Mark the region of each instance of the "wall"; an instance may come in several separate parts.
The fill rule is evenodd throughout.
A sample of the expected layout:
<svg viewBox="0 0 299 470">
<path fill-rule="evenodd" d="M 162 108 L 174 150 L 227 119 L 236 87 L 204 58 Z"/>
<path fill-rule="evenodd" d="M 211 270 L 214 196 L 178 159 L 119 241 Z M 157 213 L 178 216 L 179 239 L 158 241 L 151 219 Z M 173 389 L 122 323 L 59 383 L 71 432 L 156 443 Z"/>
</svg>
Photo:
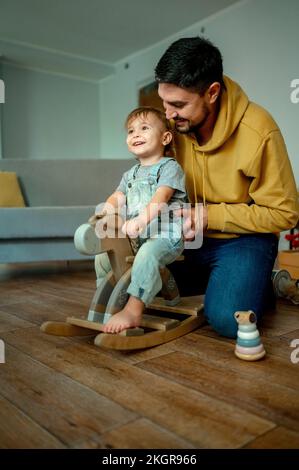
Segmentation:
<svg viewBox="0 0 299 470">
<path fill-rule="evenodd" d="M 4 64 L 2 68 L 2 74 L 5 84 L 5 103 L 2 107 L 2 158 L 42 159 L 53 158 L 66 159 L 99 158 L 100 153 L 99 130 L 100 126 L 99 115 L 99 84 L 91 82 L 53 74 L 26 69 Z"/>
<path fill-rule="evenodd" d="M 295 78 L 299 78 L 298 52 L 299 36 L 298 28 L 299 4 L 298 0 L 287 0 L 283 2 L 276 0 L 249 0 L 240 2 L 156 45 L 117 64 L 115 75 L 100 82 L 101 156 L 108 158 L 127 158 L 128 154 L 124 141 L 123 122 L 128 112 L 137 105 L 139 87 L 152 81 L 154 66 L 169 44 L 179 37 L 201 35 L 201 27 L 205 28 L 204 35 L 214 42 L 222 50 L 225 73 L 240 83 L 252 101 L 256 102 L 268 109 L 280 126 L 285 138 L 297 182 L 299 187 L 299 141 L 297 137 L 299 118 L 299 104 L 293 104 L 290 99 L 291 90 L 290 83 Z"/>
<path fill-rule="evenodd" d="M 277 121 L 285 137 L 297 181 L 299 186 L 299 142 L 297 138 L 299 103 L 293 104 L 290 99 L 292 79 L 299 78 L 298 53 L 299 33 L 297 27 L 297 19 L 299 15 L 299 2 L 295 0 L 244 0 L 173 36 L 116 64 L 116 74 L 97 83 L 4 65 L 2 72 L 6 87 L 6 102 L 2 107 L 2 158 L 127 158 L 129 154 L 126 149 L 123 125 L 127 113 L 137 105 L 139 88 L 154 80 L 154 66 L 169 44 L 179 37 L 201 34 L 201 28 L 205 28 L 205 35 L 217 44 L 223 53 L 225 72 L 241 84 L 251 99 L 266 107 Z"/>
</svg>

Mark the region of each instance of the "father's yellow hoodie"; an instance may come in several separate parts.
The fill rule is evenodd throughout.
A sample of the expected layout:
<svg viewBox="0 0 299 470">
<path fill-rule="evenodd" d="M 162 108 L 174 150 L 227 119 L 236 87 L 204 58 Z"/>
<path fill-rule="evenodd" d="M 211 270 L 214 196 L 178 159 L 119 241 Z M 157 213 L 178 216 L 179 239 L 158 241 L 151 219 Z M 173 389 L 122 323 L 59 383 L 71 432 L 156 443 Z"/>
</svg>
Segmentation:
<svg viewBox="0 0 299 470">
<path fill-rule="evenodd" d="M 208 215 L 208 227 L 207 236 L 230 237 L 246 233 L 276 233 L 294 227 L 298 220 L 297 192 L 292 170 L 283 138 L 277 125 L 268 112 L 256 104 L 251 102 L 238 84 L 227 77 L 224 77 L 225 88 L 221 96 L 220 109 L 211 139 L 204 145 L 200 146 L 193 135 L 175 133 L 176 157 L 185 172 L 188 195 L 191 202 L 202 202 L 207 205 Z"/>
</svg>

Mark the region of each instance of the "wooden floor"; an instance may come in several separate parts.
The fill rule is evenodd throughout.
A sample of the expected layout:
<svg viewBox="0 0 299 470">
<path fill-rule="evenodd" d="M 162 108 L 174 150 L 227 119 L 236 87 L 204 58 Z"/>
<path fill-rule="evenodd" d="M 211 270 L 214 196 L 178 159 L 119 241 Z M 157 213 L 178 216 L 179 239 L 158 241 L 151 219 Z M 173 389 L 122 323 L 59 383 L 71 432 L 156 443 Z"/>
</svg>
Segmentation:
<svg viewBox="0 0 299 470">
<path fill-rule="evenodd" d="M 0 280 L 0 336 L 5 342 L 6 364 L 0 364 L 0 448 L 186 448 L 299 448 L 299 363 L 293 364 L 290 359 L 291 351 L 290 342 L 299 336 L 299 308 L 287 302 L 279 302 L 276 311 L 266 315 L 260 330 L 267 354 L 263 361 L 251 363 L 241 361 L 234 356 L 234 341 L 221 338 L 207 326 L 172 342 L 141 352 L 126 353 L 99 349 L 93 345 L 92 338 L 64 338 L 45 335 L 38 328 L 44 320 L 63 320 L 66 316 L 86 313 L 93 294 L 95 279 L 92 270 L 64 272 L 60 270 L 43 274 L 37 271 L 19 273 Z"/>
</svg>

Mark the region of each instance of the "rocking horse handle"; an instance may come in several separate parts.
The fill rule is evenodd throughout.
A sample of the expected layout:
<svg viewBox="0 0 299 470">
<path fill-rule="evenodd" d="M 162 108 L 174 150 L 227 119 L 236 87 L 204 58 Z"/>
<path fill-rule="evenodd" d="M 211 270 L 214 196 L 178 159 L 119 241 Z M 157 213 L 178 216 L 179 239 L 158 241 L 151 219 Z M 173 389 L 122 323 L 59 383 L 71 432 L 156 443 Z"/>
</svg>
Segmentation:
<svg viewBox="0 0 299 470">
<path fill-rule="evenodd" d="M 103 211 L 101 214 L 96 214 L 89 219 L 89 223 L 82 224 L 76 231 L 74 237 L 75 248 L 84 255 L 93 256 L 103 253 L 107 253 L 112 270 L 116 280 L 118 281 L 125 271 L 129 269 L 130 265 L 126 260 L 127 257 L 133 255 L 132 248 L 128 237 L 123 234 L 121 237 L 106 237 L 102 238 L 97 236 L 95 228 L 97 221 L 111 215 L 115 216 L 119 215 L 117 213 L 109 214 Z"/>
<path fill-rule="evenodd" d="M 101 244 L 101 240 L 97 236 L 95 232 L 95 224 L 86 223 L 79 226 L 76 230 L 74 236 L 74 243 L 77 250 L 81 253 L 88 256 L 94 256 L 103 252 L 107 250 L 102 250 Z"/>
<path fill-rule="evenodd" d="M 93 256 L 107 251 L 100 238 L 96 235 L 95 228 L 97 222 L 105 217 L 114 216 L 118 213 L 109 214 L 105 210 L 101 213 L 92 215 L 89 219 L 87 223 L 83 224 L 77 228 L 74 237 L 74 243 L 77 250 L 84 255 Z"/>
</svg>

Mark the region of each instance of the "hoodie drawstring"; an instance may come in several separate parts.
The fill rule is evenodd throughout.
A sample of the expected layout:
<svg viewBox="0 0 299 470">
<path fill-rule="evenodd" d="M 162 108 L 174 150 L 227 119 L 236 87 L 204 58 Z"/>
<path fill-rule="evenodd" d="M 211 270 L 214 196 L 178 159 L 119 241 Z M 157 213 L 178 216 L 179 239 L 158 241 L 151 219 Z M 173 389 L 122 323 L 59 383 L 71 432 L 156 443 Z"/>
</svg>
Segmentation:
<svg viewBox="0 0 299 470">
<path fill-rule="evenodd" d="M 194 144 L 192 144 L 192 175 L 193 181 L 194 199 L 194 204 L 196 204 L 197 200 L 197 191 L 195 175 L 194 168 L 194 161 L 196 157 L 196 153 L 194 148 Z"/>
<path fill-rule="evenodd" d="M 203 171 L 202 178 L 203 196 L 203 205 L 205 208 L 206 204 L 206 193 L 205 188 L 207 168 L 206 169 L 207 164 L 207 160 L 206 155 L 203 151 Z"/>
<path fill-rule="evenodd" d="M 196 158 L 196 153 L 195 148 L 193 143 L 192 146 L 192 173 L 193 181 L 194 197 L 194 201 L 196 204 L 198 195 L 197 190 L 196 181 L 194 169 L 194 161 Z M 206 156 L 204 152 L 202 152 L 203 160 L 202 182 L 203 200 L 203 205 L 205 208 L 206 204 L 205 183 L 206 177 L 206 166 L 207 160 Z"/>
</svg>

